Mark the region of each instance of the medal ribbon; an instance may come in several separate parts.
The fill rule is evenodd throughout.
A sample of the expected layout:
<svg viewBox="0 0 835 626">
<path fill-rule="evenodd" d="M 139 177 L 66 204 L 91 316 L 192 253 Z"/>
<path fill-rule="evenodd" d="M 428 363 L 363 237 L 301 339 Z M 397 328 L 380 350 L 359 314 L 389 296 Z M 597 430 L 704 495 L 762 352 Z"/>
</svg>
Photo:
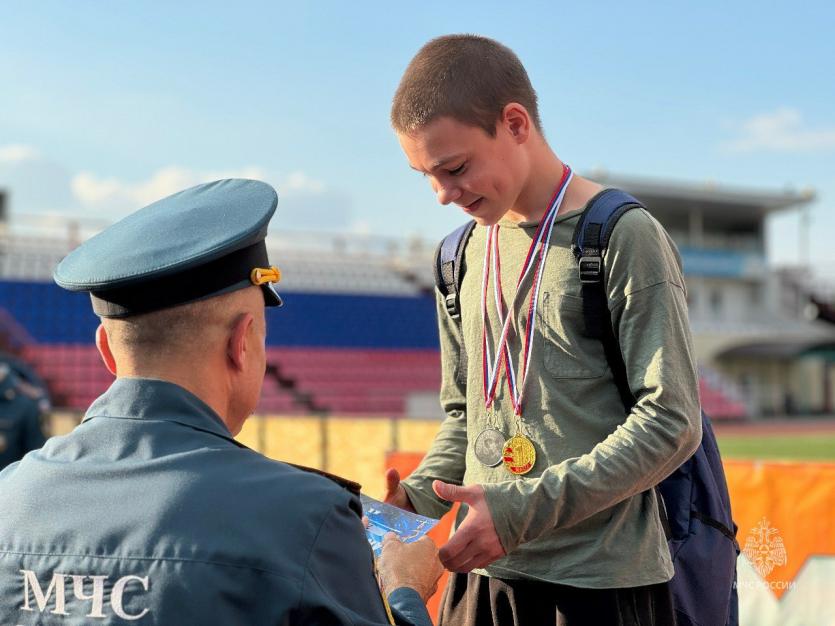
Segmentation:
<svg viewBox="0 0 835 626">
<path fill-rule="evenodd" d="M 516 284 L 516 292 L 505 317 L 501 294 L 500 262 L 498 242 L 499 225 L 489 226 L 487 234 L 482 284 L 482 325 L 483 329 L 482 352 L 483 387 L 486 409 L 490 409 L 496 397 L 502 355 L 504 360 L 512 402 L 516 416 L 521 415 L 521 397 L 525 385 L 531 353 L 530 347 L 535 323 L 535 315 L 545 260 L 555 219 L 569 183 L 573 176 L 571 169 L 565 165 L 561 180 L 550 202 L 549 207 L 537 228 Z M 535 264 L 536 268 L 529 306 L 529 314 L 526 322 L 523 356 L 520 366 L 521 383 L 517 386 L 517 380 L 508 348 L 508 337 L 515 304 L 519 294 L 519 287 Z M 494 292 L 499 319 L 502 329 L 494 358 L 491 354 L 488 338 L 487 294 L 491 261 L 494 269 Z M 538 258 L 535 253 L 538 246 L 539 250 Z"/>
</svg>

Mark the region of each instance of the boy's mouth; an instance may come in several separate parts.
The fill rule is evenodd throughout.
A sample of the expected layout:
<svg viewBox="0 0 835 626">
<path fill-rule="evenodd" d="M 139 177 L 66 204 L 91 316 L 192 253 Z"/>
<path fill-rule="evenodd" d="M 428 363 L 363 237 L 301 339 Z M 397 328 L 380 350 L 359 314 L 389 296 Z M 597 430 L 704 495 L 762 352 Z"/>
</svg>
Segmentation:
<svg viewBox="0 0 835 626">
<path fill-rule="evenodd" d="M 462 207 L 464 211 L 470 213 L 475 212 L 479 208 L 482 201 L 484 197 L 478 199 L 467 205 L 463 205 Z"/>
</svg>

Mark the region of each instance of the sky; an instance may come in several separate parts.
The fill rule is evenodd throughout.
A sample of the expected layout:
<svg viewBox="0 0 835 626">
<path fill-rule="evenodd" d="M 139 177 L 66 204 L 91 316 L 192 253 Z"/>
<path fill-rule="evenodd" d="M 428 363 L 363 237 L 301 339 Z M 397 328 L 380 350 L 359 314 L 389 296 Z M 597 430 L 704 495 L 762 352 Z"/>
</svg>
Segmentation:
<svg viewBox="0 0 835 626">
<path fill-rule="evenodd" d="M 808 247 L 803 243 L 798 210 L 771 219 L 768 230 L 769 254 L 774 264 L 793 264 L 807 257 L 835 279 L 835 79 L 834 4 L 823 2 L 526 2 L 211 2 L 104 1 L 3 1 L 0 22 L 0 187 L 9 190 L 11 215 L 54 214 L 113 220 L 160 197 L 205 180 L 231 176 L 262 178 L 277 187 L 280 199 L 273 231 L 318 230 L 438 239 L 466 219 L 457 208 L 438 205 L 426 181 L 410 169 L 387 122 L 391 97 L 410 58 L 430 37 L 465 31 L 490 36 L 516 50 L 538 92 L 545 134 L 557 154 L 579 172 L 602 168 L 614 175 L 706 182 L 776 191 L 814 189 L 817 200 L 808 207 Z"/>
</svg>

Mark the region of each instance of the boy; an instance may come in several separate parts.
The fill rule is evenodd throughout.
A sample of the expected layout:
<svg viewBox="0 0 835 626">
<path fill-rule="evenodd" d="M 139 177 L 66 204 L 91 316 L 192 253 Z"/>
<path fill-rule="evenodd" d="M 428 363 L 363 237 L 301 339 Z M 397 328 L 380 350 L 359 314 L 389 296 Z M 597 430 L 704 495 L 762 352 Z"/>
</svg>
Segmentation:
<svg viewBox="0 0 835 626">
<path fill-rule="evenodd" d="M 680 259 L 671 239 L 647 212 L 635 209 L 621 217 L 604 259 L 607 301 L 636 404 L 627 416 L 600 341 L 583 336 L 582 289 L 570 244 L 581 211 L 603 188 L 571 172 L 544 140 L 535 94 L 522 64 L 511 50 L 488 38 L 454 34 L 430 41 L 419 51 L 406 70 L 393 100 L 391 121 L 411 167 L 427 177 L 441 204 L 454 203 L 478 223 L 465 248 L 460 296 L 461 320 L 453 320 L 439 296 L 438 307 L 443 375 L 440 399 L 447 415 L 424 461 L 402 484 L 395 470 L 388 473 L 388 501 L 439 518 L 456 501 L 463 503 L 455 534 L 441 550 L 442 563 L 453 572 L 441 608 L 441 624 L 672 624 L 675 620 L 668 586 L 673 570 L 653 488 L 697 449 L 701 435 L 697 380 Z"/>
</svg>

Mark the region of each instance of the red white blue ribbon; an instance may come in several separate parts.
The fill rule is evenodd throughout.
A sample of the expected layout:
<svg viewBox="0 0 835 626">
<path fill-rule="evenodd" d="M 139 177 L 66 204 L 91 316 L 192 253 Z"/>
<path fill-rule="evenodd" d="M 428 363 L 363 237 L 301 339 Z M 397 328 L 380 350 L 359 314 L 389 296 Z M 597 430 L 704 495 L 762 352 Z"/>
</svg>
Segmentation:
<svg viewBox="0 0 835 626">
<path fill-rule="evenodd" d="M 503 357 L 512 404 L 516 415 L 521 415 L 523 395 L 532 352 L 531 348 L 536 319 L 536 313 L 543 272 L 555 219 L 574 172 L 565 165 L 561 180 L 538 227 L 517 280 L 516 291 L 505 316 L 501 293 L 501 267 L 498 241 L 499 225 L 488 226 L 482 282 L 482 352 L 483 390 L 486 409 L 491 408 L 496 396 L 500 371 Z M 523 348 L 518 379 L 510 355 L 508 339 L 520 286 L 536 265 L 528 310 L 528 317 L 525 324 Z M 494 275 L 494 294 L 499 321 L 502 329 L 496 347 L 496 355 L 491 354 L 488 335 L 489 321 L 487 307 L 487 295 L 491 262 Z"/>
</svg>

